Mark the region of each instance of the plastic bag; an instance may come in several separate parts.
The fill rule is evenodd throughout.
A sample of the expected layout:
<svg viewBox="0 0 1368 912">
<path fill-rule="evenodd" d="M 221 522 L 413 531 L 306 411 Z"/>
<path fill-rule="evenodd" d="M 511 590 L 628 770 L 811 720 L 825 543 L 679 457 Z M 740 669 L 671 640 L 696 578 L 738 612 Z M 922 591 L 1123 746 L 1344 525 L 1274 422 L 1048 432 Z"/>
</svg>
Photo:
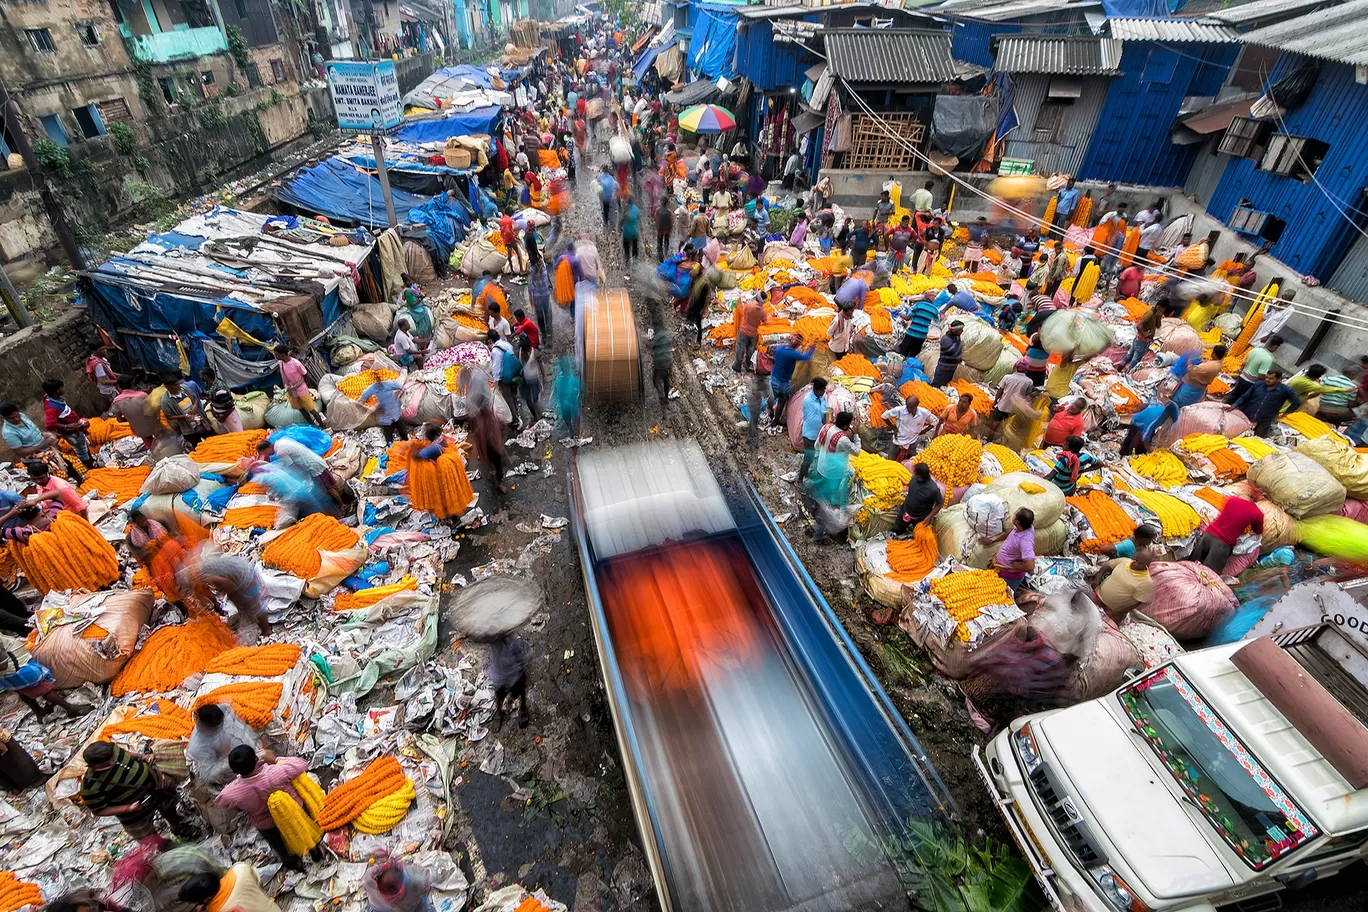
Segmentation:
<svg viewBox="0 0 1368 912">
<path fill-rule="evenodd" d="M 974 495 L 964 502 L 964 514 L 974 533 L 981 538 L 994 538 L 1005 533 L 1011 523 L 1005 503 L 1001 498 L 985 492 Z"/>
<path fill-rule="evenodd" d="M 1234 594 L 1215 571 L 1193 561 L 1154 562 L 1149 569 L 1154 585 L 1154 598 L 1141 610 L 1180 640 L 1202 640 L 1234 613 L 1239 604 Z"/>
<path fill-rule="evenodd" d="M 336 430 L 353 431 L 376 426 L 378 422 L 378 406 L 366 406 L 343 395 L 337 395 L 327 404 L 326 413 L 329 426 Z"/>
<path fill-rule="evenodd" d="M 1297 452 L 1306 455 L 1324 468 L 1345 487 L 1347 497 L 1355 499 L 1368 498 L 1368 454 L 1357 452 L 1342 438 L 1335 434 L 1327 434 L 1318 438 L 1307 440 L 1297 447 Z"/>
<path fill-rule="evenodd" d="M 1344 560 L 1363 565 L 1368 565 L 1368 525 L 1342 516 L 1321 515 L 1294 523 L 1294 534 L 1299 544 L 1319 554 Z"/>
<path fill-rule="evenodd" d="M 311 579 L 307 581 L 304 594 L 311 598 L 316 598 L 332 590 L 364 564 L 368 556 L 368 547 L 363 543 L 358 543 L 355 547 L 341 551 L 319 551 L 320 561 L 320 571 Z"/>
<path fill-rule="evenodd" d="M 375 342 L 387 344 L 391 341 L 394 309 L 387 301 L 360 305 L 351 309 L 352 323 L 354 330 L 362 336 Z"/>
<path fill-rule="evenodd" d="M 1114 343 L 1115 336 L 1111 328 L 1095 318 L 1074 310 L 1053 313 L 1046 319 L 1039 330 L 1040 341 L 1048 352 L 1062 354 L 1072 351 L 1078 359 L 1086 360 L 1100 354 Z"/>
<path fill-rule="evenodd" d="M 327 431 L 310 425 L 298 425 L 273 431 L 268 438 L 272 443 L 283 439 L 288 439 L 306 446 L 312 451 L 319 455 L 325 454 L 332 448 L 333 438 Z"/>
<path fill-rule="evenodd" d="M 340 375 L 330 373 L 323 375 L 318 384 L 318 393 L 319 401 L 326 409 L 338 394 L 337 385 Z"/>
<path fill-rule="evenodd" d="M 1346 488 L 1324 468 L 1308 456 L 1298 451 L 1273 453 L 1258 460 L 1248 469 L 1247 480 L 1265 491 L 1269 499 L 1281 507 L 1294 518 L 1302 519 L 1325 514 L 1337 514 L 1343 506 L 1346 498 Z"/>
<path fill-rule="evenodd" d="M 200 466 L 188 456 L 173 456 L 162 460 L 155 465 L 140 489 L 142 493 L 155 495 L 176 494 L 192 489 L 200 480 Z"/>
<path fill-rule="evenodd" d="M 253 391 L 245 394 L 234 394 L 236 409 L 244 430 L 259 430 L 265 427 L 265 413 L 270 404 L 270 400 L 266 393 L 259 391 Z"/>
<path fill-rule="evenodd" d="M 1340 511 L 1338 515 L 1355 520 L 1362 523 L 1368 523 L 1368 501 L 1353 499 L 1347 499 Z"/>
</svg>

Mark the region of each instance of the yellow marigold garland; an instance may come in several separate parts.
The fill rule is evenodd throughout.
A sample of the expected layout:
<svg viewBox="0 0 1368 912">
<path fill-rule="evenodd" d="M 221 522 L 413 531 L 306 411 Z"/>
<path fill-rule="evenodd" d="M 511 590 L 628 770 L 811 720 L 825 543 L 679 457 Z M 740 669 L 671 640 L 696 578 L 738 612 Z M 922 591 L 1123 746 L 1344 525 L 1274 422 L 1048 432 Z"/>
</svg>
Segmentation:
<svg viewBox="0 0 1368 912">
<path fill-rule="evenodd" d="M 271 722 L 283 695 L 283 684 L 279 682 L 241 682 L 223 685 L 196 698 L 192 710 L 207 704 L 228 703 L 239 718 L 256 729 L 263 729 Z"/>
<path fill-rule="evenodd" d="M 942 434 L 936 438 L 914 458 L 913 463 L 925 463 L 935 478 L 951 488 L 973 483 L 979 476 L 979 467 L 983 451 L 981 442 L 965 434 Z"/>
<path fill-rule="evenodd" d="M 1191 506 L 1174 496 L 1160 492 L 1133 490 L 1130 494 L 1159 519 L 1165 539 L 1182 539 L 1200 527 L 1201 518 Z"/>
<path fill-rule="evenodd" d="M 94 417 L 89 419 L 89 425 L 86 431 L 86 437 L 90 446 L 96 449 L 115 440 L 133 436 L 132 428 L 126 421 Z"/>
<path fill-rule="evenodd" d="M 267 800 L 267 807 L 282 837 L 288 852 L 293 855 L 304 855 L 311 851 L 322 840 L 322 831 L 316 821 L 309 816 L 305 809 L 286 792 L 282 790 L 272 791 Z"/>
<path fill-rule="evenodd" d="M 305 579 L 310 579 L 318 574 L 321 564 L 320 551 L 340 551 L 353 547 L 359 540 L 357 533 L 326 514 L 314 513 L 289 528 L 268 543 L 261 553 L 263 563 Z"/>
<path fill-rule="evenodd" d="M 332 831 L 352 822 L 375 801 L 401 790 L 408 779 L 396 758 L 387 755 L 376 758 L 357 776 L 337 786 L 326 795 L 322 811 L 318 817 L 319 825 L 326 831 Z"/>
<path fill-rule="evenodd" d="M 285 674 L 298 663 L 302 650 L 298 643 L 273 643 L 254 647 L 236 647 L 213 658 L 205 669 L 207 673 L 262 677 L 275 677 Z"/>
<path fill-rule="evenodd" d="M 1176 455 L 1166 450 L 1156 450 L 1147 454 L 1131 457 L 1129 463 L 1132 470 L 1138 474 L 1148 478 L 1165 487 L 1175 487 L 1186 483 L 1188 479 L 1187 467 Z"/>
<path fill-rule="evenodd" d="M 337 389 L 352 400 L 358 400 L 363 392 L 374 383 L 380 380 L 390 380 L 398 378 L 398 373 L 387 369 L 375 369 L 371 370 L 365 370 L 342 378 L 337 384 Z"/>
<path fill-rule="evenodd" d="M 408 812 L 416 796 L 416 789 L 411 779 L 405 778 L 400 789 L 373 802 L 353 820 L 352 825 L 359 832 L 376 835 L 386 833 L 393 829 Z"/>
<path fill-rule="evenodd" d="M 984 451 L 994 457 L 1002 468 L 1004 473 L 1029 471 L 1028 466 L 1018 453 L 999 443 L 991 443 L 984 446 Z"/>
<path fill-rule="evenodd" d="M 1308 439 L 1316 439 L 1320 437 L 1335 433 L 1334 428 L 1315 416 L 1304 412 L 1289 412 L 1280 418 L 1281 422 L 1299 434 Z"/>
<path fill-rule="evenodd" d="M 1013 599 L 1005 581 L 997 572 L 990 570 L 965 570 L 947 574 L 932 581 L 929 588 L 931 594 L 942 602 L 951 618 L 957 622 L 955 635 L 958 640 L 968 642 L 970 638 L 967 622 L 979 617 L 984 607 L 999 604 L 1012 605 Z"/>
<path fill-rule="evenodd" d="M 870 496 L 865 501 L 865 506 L 879 512 L 893 509 L 902 502 L 906 487 L 911 478 L 911 471 L 901 464 L 875 453 L 863 451 L 852 456 L 850 462 L 852 471 Z"/>
</svg>

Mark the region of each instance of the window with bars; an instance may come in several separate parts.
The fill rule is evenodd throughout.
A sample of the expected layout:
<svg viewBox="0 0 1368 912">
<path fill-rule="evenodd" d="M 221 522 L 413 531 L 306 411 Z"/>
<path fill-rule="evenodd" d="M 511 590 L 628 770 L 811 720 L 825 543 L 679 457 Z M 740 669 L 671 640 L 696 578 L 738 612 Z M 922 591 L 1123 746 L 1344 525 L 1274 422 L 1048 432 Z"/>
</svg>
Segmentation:
<svg viewBox="0 0 1368 912">
<path fill-rule="evenodd" d="M 79 22 L 75 24 L 75 29 L 83 47 L 91 48 L 99 46 L 100 40 L 98 31 L 94 24 L 87 22 Z"/>
<path fill-rule="evenodd" d="M 1226 130 L 1218 146 L 1220 152 L 1238 157 L 1257 158 L 1272 130 L 1272 124 L 1246 117 L 1236 117 Z"/>
<path fill-rule="evenodd" d="M 1273 134 L 1264 153 L 1257 166 L 1258 170 L 1289 177 L 1305 183 L 1313 176 L 1328 152 L 1329 146 L 1325 142 L 1311 138 L 1293 136 L 1286 134 Z"/>
<path fill-rule="evenodd" d="M 53 42 L 50 30 L 46 28 L 39 29 L 26 29 L 25 32 L 31 47 L 35 50 L 41 52 L 55 52 L 55 46 Z"/>
<path fill-rule="evenodd" d="M 272 72 L 273 82 L 277 83 L 282 82 L 286 79 L 286 74 L 284 64 L 282 59 L 273 59 L 270 62 Z"/>
</svg>

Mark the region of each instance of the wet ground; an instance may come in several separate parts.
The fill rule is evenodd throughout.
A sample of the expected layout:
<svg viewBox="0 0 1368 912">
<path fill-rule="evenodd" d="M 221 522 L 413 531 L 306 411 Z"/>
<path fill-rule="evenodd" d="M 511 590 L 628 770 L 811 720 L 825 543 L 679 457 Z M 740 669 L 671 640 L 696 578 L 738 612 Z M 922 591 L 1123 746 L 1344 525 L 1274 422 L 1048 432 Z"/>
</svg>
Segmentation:
<svg viewBox="0 0 1368 912">
<path fill-rule="evenodd" d="M 450 843 L 476 886 L 477 898 L 511 880 L 542 887 L 576 911 L 658 908 L 627 791 L 591 628 L 580 566 L 568 529 L 550 551 L 536 558 L 532 572 L 544 591 L 548 611 L 543 625 L 525 634 L 533 657 L 528 671 L 532 719 L 525 729 L 511 718 L 500 732 L 462 750 L 454 794 L 458 805 Z M 643 343 L 648 392 L 639 406 L 604 409 L 587 402 L 581 432 L 597 447 L 661 437 L 688 437 L 699 441 L 725 487 L 750 478 L 774 514 L 793 514 L 783 525 L 785 534 L 918 738 L 957 803 L 960 821 L 972 840 L 988 835 L 1004 842 L 1008 838 L 969 761 L 970 748 L 985 738 L 970 724 L 958 691 L 934 674 L 925 658 L 896 626 L 875 624 L 872 603 L 860 589 L 849 547 L 814 543 L 795 488 L 779 478 L 796 468 L 797 459 L 782 436 L 762 436 L 758 450 L 750 450 L 737 408 L 722 393 L 708 393 L 700 383 L 692 359 L 716 357 L 711 349 L 696 350 L 678 327 L 673 386 L 682 394 L 663 411 L 651 389 L 646 333 L 651 324 L 650 306 L 627 270 L 616 229 L 603 223 L 588 168 L 581 165 L 567 231 L 595 239 L 611 285 L 631 290 Z M 540 516 L 568 517 L 566 481 L 574 451 L 555 438 L 528 449 L 510 446 L 510 464 L 534 461 L 540 470 L 511 480 L 513 491 L 500 497 L 483 477 L 474 484 L 492 524 L 464 535 L 460 554 L 446 572 L 465 574 L 495 558 L 517 558 L 544 530 L 538 528 Z M 1284 900 L 1286 908 L 1331 912 L 1368 907 L 1360 867 Z M 561 311 L 545 365 L 572 350 L 568 315 Z M 643 211 L 643 259 L 655 263 L 648 215 Z M 510 306 L 526 304 L 521 286 L 511 286 Z M 471 648 L 451 642 L 443 627 L 445 649 Z"/>
</svg>

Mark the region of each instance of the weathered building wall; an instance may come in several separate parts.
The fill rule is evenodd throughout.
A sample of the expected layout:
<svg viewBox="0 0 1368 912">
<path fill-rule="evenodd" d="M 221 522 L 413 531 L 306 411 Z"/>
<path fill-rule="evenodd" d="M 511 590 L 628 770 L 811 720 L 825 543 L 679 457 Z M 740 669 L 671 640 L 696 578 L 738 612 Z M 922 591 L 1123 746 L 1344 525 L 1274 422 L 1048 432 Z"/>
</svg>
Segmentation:
<svg viewBox="0 0 1368 912">
<path fill-rule="evenodd" d="M 55 244 L 56 240 L 37 193 L 26 172 L 0 172 L 0 262 L 8 262 Z"/>
<path fill-rule="evenodd" d="M 20 330 L 0 342 L 0 361 L 8 368 L 0 373 L 0 401 L 16 403 L 41 427 L 43 422 L 41 382 L 47 379 L 60 379 L 65 383 L 67 402 L 84 415 L 99 415 L 101 400 L 84 372 L 84 361 L 99 339 L 84 309 L 71 309 L 51 323 Z M 8 448 L 0 444 L 0 452 L 8 459 L 14 459 Z"/>
</svg>

